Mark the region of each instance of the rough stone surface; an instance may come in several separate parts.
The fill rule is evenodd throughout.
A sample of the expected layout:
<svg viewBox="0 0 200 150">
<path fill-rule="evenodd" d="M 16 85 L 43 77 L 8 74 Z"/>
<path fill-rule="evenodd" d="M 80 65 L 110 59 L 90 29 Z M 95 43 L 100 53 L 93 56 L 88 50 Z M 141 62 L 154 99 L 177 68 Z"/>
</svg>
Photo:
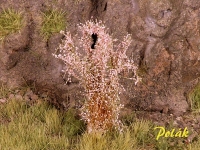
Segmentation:
<svg viewBox="0 0 200 150">
<path fill-rule="evenodd" d="M 11 7 L 22 12 L 24 17 L 24 26 L 20 33 L 15 33 L 8 36 L 0 46 L 0 82 L 12 88 L 25 85 L 34 86 L 37 93 L 44 96 L 46 93 L 52 102 L 64 108 L 71 107 L 80 107 L 80 103 L 84 98 L 82 94 L 83 90 L 75 79 L 71 84 L 65 85 L 65 80 L 61 71 L 63 68 L 63 64 L 52 56 L 62 37 L 59 33 L 52 35 L 48 41 L 43 40 L 40 33 L 41 21 L 41 12 L 51 8 L 66 11 L 67 30 L 71 31 L 73 35 L 76 34 L 78 23 L 82 23 L 91 18 L 102 20 L 109 29 L 108 32 L 115 38 L 121 39 L 128 33 L 132 34 L 133 41 L 127 54 L 132 58 L 139 67 L 138 73 L 142 78 L 142 82 L 135 86 L 132 81 L 125 79 L 121 79 L 122 83 L 127 90 L 122 95 L 122 101 L 125 105 L 127 113 L 134 110 L 140 110 L 161 112 L 165 114 L 173 113 L 175 116 L 179 116 L 189 110 L 189 104 L 187 100 L 187 93 L 199 82 L 200 72 L 200 0 L 110 0 L 83 0 L 77 4 L 72 0 L 67 1 L 61 0 L 47 0 L 26 0 L 8 0 L 10 1 L 0 0 L 1 7 L 0 12 L 5 8 Z"/>
</svg>

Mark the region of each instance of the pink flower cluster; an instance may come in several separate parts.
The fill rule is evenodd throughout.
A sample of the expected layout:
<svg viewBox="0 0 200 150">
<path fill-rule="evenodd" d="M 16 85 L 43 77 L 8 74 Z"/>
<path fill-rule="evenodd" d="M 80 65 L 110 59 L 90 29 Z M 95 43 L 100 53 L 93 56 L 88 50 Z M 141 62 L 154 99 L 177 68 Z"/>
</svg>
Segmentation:
<svg viewBox="0 0 200 150">
<path fill-rule="evenodd" d="M 60 54 L 54 54 L 55 57 L 62 60 L 66 66 L 65 70 L 68 75 L 68 81 L 71 82 L 71 75 L 77 78 L 85 89 L 87 99 L 85 103 L 81 109 L 82 110 L 81 117 L 85 120 L 87 124 L 87 128 L 88 132 L 104 132 L 110 129 L 115 128 L 119 129 L 121 124 L 119 117 L 120 110 L 123 106 L 120 102 L 119 94 L 122 89 L 122 85 L 119 84 L 119 78 L 118 74 L 125 70 L 132 70 L 135 76 L 132 79 L 137 83 L 139 78 L 136 73 L 137 68 L 132 61 L 127 58 L 126 52 L 131 42 L 131 37 L 129 34 L 125 36 L 123 41 L 115 47 L 113 43 L 117 41 L 110 36 L 106 31 L 105 27 L 100 20 L 100 22 L 87 21 L 85 24 L 80 24 L 78 27 L 81 36 L 78 39 L 77 46 L 75 43 L 70 33 L 70 32 L 65 33 L 62 31 L 65 37 L 58 49 Z M 96 39 L 96 43 L 94 44 L 94 40 L 92 37 L 93 34 L 97 35 Z M 95 48 L 90 48 L 93 43 Z"/>
</svg>

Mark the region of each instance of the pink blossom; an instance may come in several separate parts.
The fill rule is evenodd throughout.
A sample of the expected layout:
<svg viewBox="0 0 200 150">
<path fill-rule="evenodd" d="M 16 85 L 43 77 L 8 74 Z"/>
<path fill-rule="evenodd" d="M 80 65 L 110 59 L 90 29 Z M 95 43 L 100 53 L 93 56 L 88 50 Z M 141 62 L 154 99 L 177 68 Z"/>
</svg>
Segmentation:
<svg viewBox="0 0 200 150">
<path fill-rule="evenodd" d="M 114 49 L 114 44 L 112 43 L 118 40 L 112 38 L 106 31 L 107 31 L 105 27 L 101 21 L 98 22 L 88 21 L 84 24 L 79 24 L 78 27 L 81 36 L 78 40 L 79 45 L 75 46 L 73 39 L 70 32 L 61 32 L 65 37 L 58 49 L 60 54 L 54 54 L 55 57 L 62 60 L 65 64 L 66 67 L 65 70 L 69 77 L 69 82 L 72 75 L 73 76 L 80 80 L 81 85 L 85 88 L 87 100 L 81 109 L 81 114 L 82 118 L 86 121 L 87 125 L 87 132 L 104 132 L 112 128 L 116 128 L 119 129 L 122 124 L 119 119 L 120 109 L 124 106 L 120 102 L 119 93 L 124 89 L 122 85 L 119 84 L 119 78 L 118 74 L 125 70 L 131 70 L 134 72 L 134 76 L 130 79 L 135 80 L 135 83 L 140 82 L 136 72 L 137 68 L 133 61 L 130 61 L 126 54 L 127 49 L 131 43 L 131 37 L 129 34 L 125 36 L 123 41 Z M 97 34 L 97 40 L 94 46 L 94 49 L 91 48 L 92 42 L 92 34 Z M 83 55 L 80 51 L 84 51 Z"/>
</svg>

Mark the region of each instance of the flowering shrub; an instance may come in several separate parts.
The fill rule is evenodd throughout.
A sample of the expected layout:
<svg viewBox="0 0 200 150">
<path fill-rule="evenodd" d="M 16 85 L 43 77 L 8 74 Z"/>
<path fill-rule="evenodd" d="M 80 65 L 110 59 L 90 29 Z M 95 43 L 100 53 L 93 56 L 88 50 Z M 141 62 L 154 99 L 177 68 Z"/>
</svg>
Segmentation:
<svg viewBox="0 0 200 150">
<path fill-rule="evenodd" d="M 87 21 L 85 24 L 81 24 L 78 26 L 81 36 L 78 40 L 78 45 L 76 45 L 69 31 L 65 33 L 62 30 L 61 33 L 64 34 L 65 38 L 62 43 L 59 47 L 59 54 L 54 54 L 55 57 L 60 59 L 64 62 L 66 66 L 65 70 L 68 75 L 68 81 L 71 82 L 71 76 L 77 77 L 85 90 L 87 99 L 85 103 L 81 109 L 82 110 L 81 117 L 86 121 L 87 125 L 87 131 L 96 133 L 97 132 L 104 132 L 110 129 L 115 128 L 120 129 L 121 121 L 117 118 L 119 117 L 120 109 L 124 106 L 120 102 L 119 94 L 123 88 L 119 83 L 119 78 L 118 74 L 124 70 L 131 70 L 134 72 L 134 76 L 132 79 L 137 83 L 139 79 L 136 74 L 137 67 L 134 65 L 133 61 L 129 60 L 126 55 L 126 51 L 131 43 L 131 39 L 130 35 L 125 36 L 123 41 L 115 47 L 113 43 L 117 41 L 110 36 L 106 31 L 105 27 L 100 20 L 100 22 Z"/>
</svg>

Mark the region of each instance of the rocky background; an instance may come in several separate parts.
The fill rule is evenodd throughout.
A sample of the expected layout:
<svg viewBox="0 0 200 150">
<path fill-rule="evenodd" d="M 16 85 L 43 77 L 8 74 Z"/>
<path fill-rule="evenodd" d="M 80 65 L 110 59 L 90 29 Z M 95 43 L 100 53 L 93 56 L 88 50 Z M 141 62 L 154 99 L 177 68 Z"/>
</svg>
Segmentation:
<svg viewBox="0 0 200 150">
<path fill-rule="evenodd" d="M 84 98 L 82 94 L 83 89 L 79 85 L 75 78 L 71 83 L 66 85 L 64 76 L 61 71 L 63 67 L 63 63 L 59 61 L 52 56 L 62 39 L 62 35 L 58 33 L 52 35 L 48 40 L 44 40 L 40 33 L 42 18 L 41 12 L 51 9 L 62 10 L 66 12 L 66 30 L 71 32 L 72 34 L 76 34 L 78 23 L 83 23 L 92 17 L 103 21 L 108 29 L 108 32 L 115 38 L 121 40 L 128 33 L 132 35 L 133 41 L 127 54 L 139 67 L 138 74 L 142 77 L 142 81 L 136 85 L 130 80 L 121 78 L 121 82 L 124 86 L 126 90 L 121 96 L 122 102 L 125 106 L 123 113 L 129 113 L 133 111 L 144 111 L 148 114 L 155 112 L 161 114 L 171 114 L 178 116 L 185 114 L 190 110 L 190 103 L 188 100 L 188 94 L 200 81 L 200 0 L 78 0 L 80 1 L 69 0 L 0 0 L 0 12 L 5 8 L 12 8 L 19 11 L 23 14 L 24 25 L 20 32 L 7 36 L 0 46 L 0 83 L 5 84 L 11 88 L 27 86 L 35 88 L 31 89 L 38 95 L 48 95 L 50 101 L 55 104 L 60 108 L 74 107 L 79 108 Z"/>
</svg>

